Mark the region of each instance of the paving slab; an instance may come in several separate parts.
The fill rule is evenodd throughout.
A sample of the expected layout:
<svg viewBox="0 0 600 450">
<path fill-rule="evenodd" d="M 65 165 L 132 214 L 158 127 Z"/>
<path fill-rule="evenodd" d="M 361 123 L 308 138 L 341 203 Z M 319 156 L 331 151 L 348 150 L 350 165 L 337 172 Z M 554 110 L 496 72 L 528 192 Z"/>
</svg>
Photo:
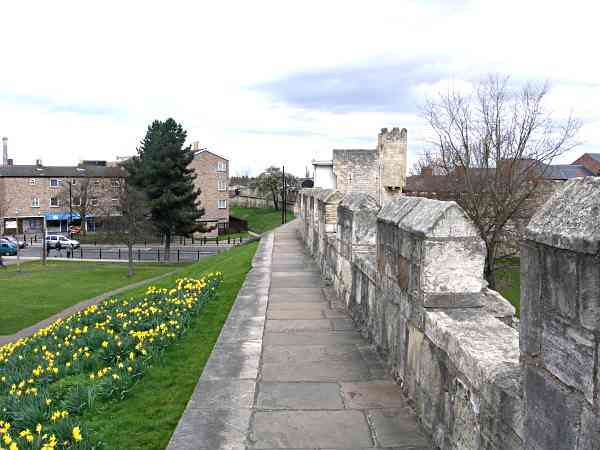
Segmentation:
<svg viewBox="0 0 600 450">
<path fill-rule="evenodd" d="M 333 330 L 332 321 L 329 319 L 325 319 L 312 319 L 306 320 L 302 319 L 280 320 L 268 320 L 266 324 L 266 331 L 282 333 L 301 331 L 320 331 Z"/>
<path fill-rule="evenodd" d="M 341 391 L 346 407 L 350 409 L 369 409 L 382 408 L 405 407 L 407 403 L 404 396 L 396 383 L 392 381 L 382 381 L 341 383 Z"/>
<path fill-rule="evenodd" d="M 257 411 L 254 416 L 253 429 L 250 435 L 250 449 L 309 449 L 331 447 L 372 446 L 373 442 L 371 437 L 370 430 L 364 415 L 357 411 L 304 411 L 292 410 L 290 411 Z"/>
<path fill-rule="evenodd" d="M 206 379 L 256 379 L 258 372 L 258 368 L 261 350 L 261 342 L 240 342 L 238 343 L 224 343 L 216 345 L 203 371 L 202 377 Z"/>
<path fill-rule="evenodd" d="M 311 382 L 293 383 L 261 382 L 258 387 L 257 408 L 271 410 L 277 409 L 308 410 L 344 409 L 339 383 L 325 383 Z"/>
<path fill-rule="evenodd" d="M 214 410 L 221 409 L 226 404 L 231 408 L 252 408 L 254 403 L 255 390 L 256 384 L 254 379 L 218 379 L 214 380 L 202 378 L 198 383 L 194 391 L 190 400 L 190 404 L 193 408 Z"/>
<path fill-rule="evenodd" d="M 358 331 L 322 332 L 306 332 L 284 333 L 276 333 L 265 331 L 263 338 L 264 345 L 279 345 L 283 346 L 306 345 L 312 345 L 345 344 L 349 343 L 364 344 L 364 340 Z"/>
<path fill-rule="evenodd" d="M 368 412 L 368 418 L 369 422 L 373 427 L 377 442 L 380 447 L 420 446 L 426 448 L 431 448 L 428 440 L 416 422 L 413 411 L 408 407 L 403 408 L 375 410 Z"/>
</svg>

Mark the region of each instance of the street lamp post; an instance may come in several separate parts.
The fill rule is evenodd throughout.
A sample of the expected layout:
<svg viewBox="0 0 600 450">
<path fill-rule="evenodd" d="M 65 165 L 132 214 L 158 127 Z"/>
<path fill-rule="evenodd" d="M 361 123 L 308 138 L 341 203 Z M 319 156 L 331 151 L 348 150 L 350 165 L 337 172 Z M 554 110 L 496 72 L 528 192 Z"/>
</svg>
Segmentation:
<svg viewBox="0 0 600 450">
<path fill-rule="evenodd" d="M 69 211 L 68 230 L 69 238 L 72 239 L 72 232 L 71 228 L 72 224 L 72 183 L 71 181 L 67 181 L 67 182 L 69 186 Z"/>
</svg>

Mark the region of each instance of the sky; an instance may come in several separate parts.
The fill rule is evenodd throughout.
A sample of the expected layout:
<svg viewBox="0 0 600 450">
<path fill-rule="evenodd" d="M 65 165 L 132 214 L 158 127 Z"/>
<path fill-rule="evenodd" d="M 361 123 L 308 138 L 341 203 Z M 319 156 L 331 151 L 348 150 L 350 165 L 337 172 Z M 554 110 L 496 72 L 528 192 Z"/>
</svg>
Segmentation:
<svg viewBox="0 0 600 450">
<path fill-rule="evenodd" d="M 418 112 L 425 99 L 452 86 L 471 85 L 492 72 L 507 75 L 515 82 L 549 81 L 552 87 L 547 106 L 558 119 L 571 113 L 583 121 L 579 137 L 582 145 L 562 156 L 558 162 L 570 163 L 584 152 L 600 152 L 600 59 L 598 55 L 597 19 L 600 7 L 591 1 L 562 2 L 529 0 L 479 1 L 448 0 L 394 1 L 281 0 L 212 2 L 204 1 L 30 1 L 4 2 L 0 19 L 0 135 L 8 137 L 9 157 L 17 164 L 33 164 L 37 158 L 47 165 L 71 165 L 83 159 L 107 159 L 132 155 L 152 120 L 173 117 L 188 131 L 188 140 L 230 159 L 232 175 L 256 174 L 270 165 L 283 166 L 300 176 L 313 159 L 331 158 L 332 148 L 374 148 L 380 128 L 408 128 L 409 166 L 426 147 L 431 131 Z"/>
</svg>

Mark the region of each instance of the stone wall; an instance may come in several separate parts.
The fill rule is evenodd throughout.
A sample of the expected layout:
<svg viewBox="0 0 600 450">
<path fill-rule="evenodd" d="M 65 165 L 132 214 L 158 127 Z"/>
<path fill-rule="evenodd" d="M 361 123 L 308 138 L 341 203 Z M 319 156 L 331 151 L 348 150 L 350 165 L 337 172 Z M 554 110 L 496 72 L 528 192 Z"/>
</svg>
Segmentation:
<svg viewBox="0 0 600 450">
<path fill-rule="evenodd" d="M 589 177 L 569 182 L 546 203 L 531 220 L 521 250 L 523 264 L 521 293 L 522 303 L 522 318 L 520 339 L 525 401 L 526 448 L 536 449 L 557 448 L 589 450 L 600 448 L 600 365 L 599 361 L 600 339 L 600 178 Z"/>
<path fill-rule="evenodd" d="M 485 248 L 474 227 L 457 203 L 406 196 L 387 204 L 380 211 L 374 198 L 365 194 L 332 195 L 335 191 L 303 190 L 298 200 L 303 239 L 337 294 L 337 300 L 345 306 L 361 329 L 386 360 L 391 373 L 412 402 L 423 425 L 440 449 L 600 449 L 598 410 L 600 303 L 599 235 L 600 185 L 595 183 L 596 198 L 578 188 L 569 194 L 570 198 L 582 196 L 595 205 L 596 219 L 579 215 L 565 229 L 570 233 L 583 223 L 594 223 L 581 231 L 595 233 L 595 246 L 587 245 L 584 238 L 576 238 L 577 248 L 556 248 L 555 242 L 566 241 L 555 234 L 556 224 L 546 223 L 530 229 L 530 240 L 524 244 L 522 285 L 523 331 L 519 353 L 519 332 L 513 328 L 514 308 L 496 292 L 487 289 L 483 274 Z M 325 211 L 328 206 L 337 206 L 336 229 L 315 223 L 327 217 L 314 209 Z M 547 218 L 557 217 L 567 207 L 553 196 Z M 564 275 L 552 279 L 551 267 Z M 551 242 L 540 242 L 542 235 L 551 236 Z"/>
</svg>

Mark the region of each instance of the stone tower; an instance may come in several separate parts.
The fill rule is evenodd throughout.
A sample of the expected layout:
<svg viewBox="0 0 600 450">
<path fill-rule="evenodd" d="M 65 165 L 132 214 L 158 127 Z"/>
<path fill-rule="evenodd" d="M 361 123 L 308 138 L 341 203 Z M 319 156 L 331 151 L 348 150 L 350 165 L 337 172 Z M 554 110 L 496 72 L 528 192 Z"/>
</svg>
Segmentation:
<svg viewBox="0 0 600 450">
<path fill-rule="evenodd" d="M 400 129 L 396 127 L 389 132 L 387 128 L 383 128 L 378 136 L 377 157 L 379 165 L 379 203 L 382 205 L 401 196 L 405 185 L 407 165 L 407 130 L 404 128 Z"/>
</svg>

